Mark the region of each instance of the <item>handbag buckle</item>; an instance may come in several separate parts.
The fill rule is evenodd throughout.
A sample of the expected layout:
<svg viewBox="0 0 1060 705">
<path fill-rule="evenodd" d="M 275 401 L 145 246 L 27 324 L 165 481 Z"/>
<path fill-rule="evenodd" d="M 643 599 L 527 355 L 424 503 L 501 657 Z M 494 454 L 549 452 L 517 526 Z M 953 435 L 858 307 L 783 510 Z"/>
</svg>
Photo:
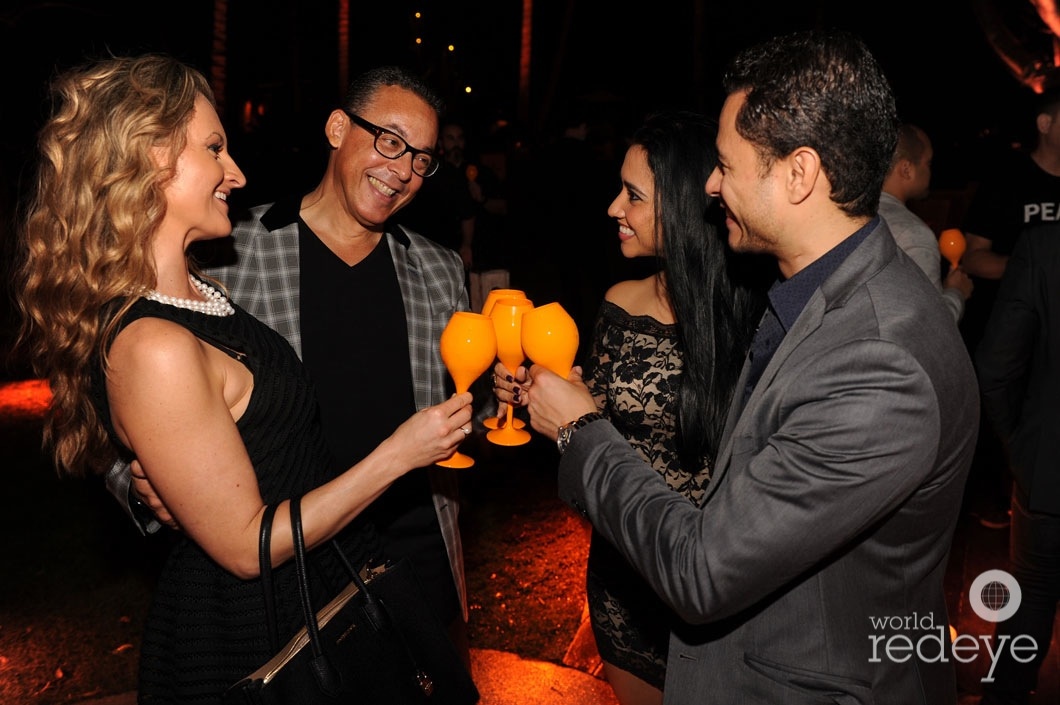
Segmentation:
<svg viewBox="0 0 1060 705">
<path fill-rule="evenodd" d="M 366 583 L 386 572 L 387 568 L 386 562 L 375 566 L 373 566 L 366 564 L 363 569 L 362 574 L 362 578 Z"/>
</svg>

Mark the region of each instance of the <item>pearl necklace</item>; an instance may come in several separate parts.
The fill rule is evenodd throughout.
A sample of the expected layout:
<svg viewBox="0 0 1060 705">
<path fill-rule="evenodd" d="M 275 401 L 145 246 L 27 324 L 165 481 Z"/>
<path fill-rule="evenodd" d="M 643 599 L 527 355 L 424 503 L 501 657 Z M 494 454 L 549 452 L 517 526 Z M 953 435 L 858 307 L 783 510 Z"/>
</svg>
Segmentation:
<svg viewBox="0 0 1060 705">
<path fill-rule="evenodd" d="M 179 308 L 185 309 L 212 316 L 229 316 L 234 314 L 235 310 L 224 294 L 205 282 L 201 281 L 194 277 L 189 277 L 192 283 L 205 298 L 205 301 L 193 299 L 173 297 L 163 294 L 155 290 L 150 290 L 144 295 L 147 299 Z"/>
</svg>

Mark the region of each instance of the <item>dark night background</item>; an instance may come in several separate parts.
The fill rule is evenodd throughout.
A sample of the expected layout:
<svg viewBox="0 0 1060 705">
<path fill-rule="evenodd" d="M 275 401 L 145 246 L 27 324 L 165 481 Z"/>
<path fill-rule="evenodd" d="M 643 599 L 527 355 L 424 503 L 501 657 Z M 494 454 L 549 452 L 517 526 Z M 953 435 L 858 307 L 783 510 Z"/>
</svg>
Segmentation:
<svg viewBox="0 0 1060 705">
<path fill-rule="evenodd" d="M 757 0 L 693 0 L 632 4 L 626 12 L 611 4 L 564 0 L 538 0 L 534 3 L 533 56 L 528 120 L 521 127 L 531 137 L 549 124 L 550 114 L 572 96 L 589 97 L 605 119 L 622 126 L 636 121 L 644 110 L 669 103 L 714 112 L 719 104 L 718 74 L 725 59 L 742 46 L 775 33 L 816 24 L 849 27 L 864 36 L 892 79 L 902 115 L 925 126 L 944 155 L 951 145 L 969 150 L 984 131 L 1014 133 L 1031 121 L 1020 107 L 1030 96 L 990 48 L 967 0 L 894 0 L 871 4 L 838 0 L 769 1 Z M 253 182 L 291 179 L 288 159 L 294 154 L 320 153 L 323 119 L 339 98 L 335 1 L 228 0 L 226 124 L 250 179 L 247 198 L 267 187 Z M 100 54 L 158 50 L 171 52 L 209 71 L 214 2 L 206 0 L 160 3 L 126 0 L 72 0 L 65 2 L 8 0 L 0 12 L 0 46 L 6 78 L 0 116 L 5 175 L 31 154 L 33 133 L 42 113 L 45 84 L 54 70 Z M 498 116 L 516 120 L 521 4 L 520 0 L 390 0 L 368 3 L 351 1 L 349 72 L 392 61 L 413 66 L 444 92 L 448 105 L 483 125 Z M 961 168 L 937 158 L 938 186 L 964 180 L 964 154 L 954 155 Z M 267 105 L 251 133 L 239 130 L 239 108 L 247 100 Z M 1024 5 L 1033 14 L 1029 0 L 1007 0 L 1010 5 Z M 466 82 L 474 87 L 470 97 L 458 92 Z M 414 21 L 413 10 L 423 8 L 424 18 Z M 425 40 L 419 47 L 412 41 L 418 32 Z"/>
<path fill-rule="evenodd" d="M 687 107 L 715 114 L 722 100 L 717 78 L 725 60 L 741 47 L 774 34 L 815 25 L 848 27 L 864 37 L 892 81 L 902 117 L 923 126 L 935 141 L 934 188 L 962 188 L 988 167 L 990 151 L 1028 137 L 1032 91 L 1021 84 L 995 52 L 972 6 L 1001 6 L 1006 35 L 1025 41 L 1027 56 L 1041 55 L 1050 63 L 1051 34 L 1039 26 L 1030 0 L 896 0 L 866 3 L 843 0 L 688 0 L 630 4 L 567 0 L 537 0 L 533 4 L 532 59 L 528 99 L 521 115 L 519 98 L 520 0 L 391 0 L 350 2 L 348 75 L 384 62 L 410 65 L 441 90 L 450 108 L 470 120 L 471 133 L 485 140 L 486 127 L 501 117 L 510 123 L 494 147 L 509 148 L 514 141 L 531 150 L 547 135 L 561 106 L 575 97 L 591 105 L 593 118 L 621 135 L 652 107 Z M 223 115 L 233 151 L 250 182 L 236 202 L 245 206 L 272 199 L 278 191 L 315 184 L 324 160 L 322 123 L 341 95 L 336 0 L 228 0 L 225 60 L 226 78 Z M 36 129 L 46 111 L 46 82 L 55 71 L 107 53 L 165 51 L 181 57 L 209 74 L 215 3 L 211 0 L 153 3 L 142 0 L 72 0 L 65 2 L 7 0 L 0 10 L 0 53 L 5 79 L 0 107 L 0 206 L 5 264 L 11 259 L 11 226 L 21 183 L 28 176 Z M 257 108 L 253 122 L 241 119 L 248 102 Z"/>
</svg>

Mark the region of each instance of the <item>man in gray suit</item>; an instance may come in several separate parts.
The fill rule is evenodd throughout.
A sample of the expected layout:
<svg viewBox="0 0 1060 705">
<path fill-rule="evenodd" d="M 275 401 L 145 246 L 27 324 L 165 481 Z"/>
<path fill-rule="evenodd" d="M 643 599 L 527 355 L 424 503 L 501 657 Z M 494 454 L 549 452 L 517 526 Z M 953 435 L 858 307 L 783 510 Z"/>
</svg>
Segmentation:
<svg viewBox="0 0 1060 705">
<path fill-rule="evenodd" d="M 449 377 L 440 357 L 438 341 L 453 312 L 469 308 L 460 255 L 390 221 L 392 216 L 409 202 L 438 167 L 438 158 L 430 151 L 436 143 L 441 101 L 421 80 L 401 68 L 381 67 L 365 72 L 353 81 L 341 107 L 331 111 L 323 130 L 331 150 L 324 176 L 314 190 L 251 209 L 250 219 L 237 222 L 231 240 L 234 250 L 232 262 L 206 270 L 224 284 L 235 302 L 286 337 L 305 364 L 315 384 L 325 436 L 338 467 L 347 468 L 365 456 L 416 410 L 443 402 L 450 396 Z M 459 496 L 456 471 L 434 466 L 409 472 L 364 510 L 380 529 L 390 558 L 409 557 L 439 616 L 469 664 L 465 625 L 468 615 L 462 546 L 458 523 Z M 145 479 L 136 478 L 133 488 L 162 520 L 170 517 Z M 129 470 L 117 466 L 107 481 L 120 500 L 128 496 Z"/>
<path fill-rule="evenodd" d="M 956 703 L 956 687 L 943 586 L 944 571 L 974 445 L 979 409 L 973 368 L 949 311 L 922 272 L 900 252 L 876 209 L 895 143 L 897 122 L 893 96 L 877 64 L 861 41 L 843 32 L 815 31 L 780 37 L 738 54 L 725 75 L 726 98 L 719 121 L 719 164 L 705 186 L 724 203 L 729 243 L 736 251 L 766 253 L 776 258 L 781 275 L 741 372 L 707 499 L 699 509 L 672 491 L 607 421 L 594 418 L 595 407 L 576 370 L 567 382 L 537 365 L 520 387 L 535 429 L 559 441 L 559 493 L 620 550 L 688 624 L 672 633 L 664 701 L 671 704 L 848 703 L 943 705 Z M 510 399 L 510 383 L 499 379 L 500 399 Z"/>
</svg>

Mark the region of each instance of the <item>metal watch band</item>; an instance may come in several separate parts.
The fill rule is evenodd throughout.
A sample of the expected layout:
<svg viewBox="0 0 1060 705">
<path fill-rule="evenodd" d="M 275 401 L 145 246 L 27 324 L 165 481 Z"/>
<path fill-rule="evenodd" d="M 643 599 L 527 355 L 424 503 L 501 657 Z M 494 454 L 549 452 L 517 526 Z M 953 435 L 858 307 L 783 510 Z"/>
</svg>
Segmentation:
<svg viewBox="0 0 1060 705">
<path fill-rule="evenodd" d="M 557 447 L 561 456 L 568 446 L 573 435 L 574 431 L 594 421 L 605 418 L 604 413 L 597 411 L 593 411 L 585 414 L 573 421 L 559 427 L 557 437 Z"/>
</svg>

